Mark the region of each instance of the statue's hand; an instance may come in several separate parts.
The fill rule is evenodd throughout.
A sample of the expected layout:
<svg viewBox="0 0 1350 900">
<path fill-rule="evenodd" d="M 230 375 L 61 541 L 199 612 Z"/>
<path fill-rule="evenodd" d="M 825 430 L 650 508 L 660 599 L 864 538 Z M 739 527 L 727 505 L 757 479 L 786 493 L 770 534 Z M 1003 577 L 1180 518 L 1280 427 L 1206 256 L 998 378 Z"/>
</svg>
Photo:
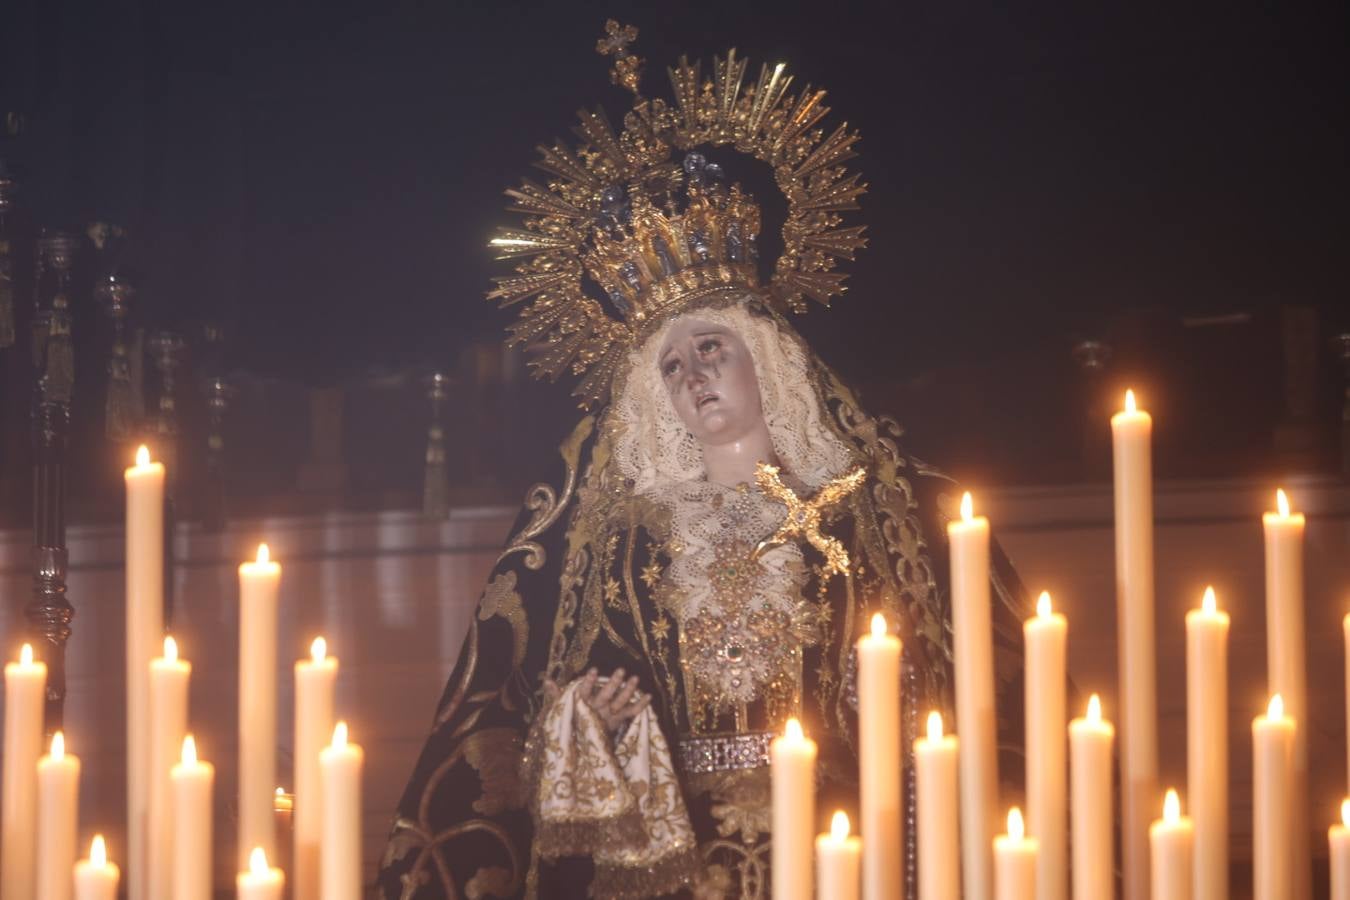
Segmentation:
<svg viewBox="0 0 1350 900">
<path fill-rule="evenodd" d="M 623 668 L 616 669 L 610 678 L 600 679 L 597 669 L 592 668 L 582 677 L 579 689 L 582 697 L 600 716 L 610 732 L 615 733 L 625 724 L 649 706 L 652 697 L 638 690 L 639 677 L 633 676 L 625 680 Z M 562 694 L 559 686 L 551 680 L 545 680 L 544 685 L 545 694 L 550 702 L 554 701 Z"/>
</svg>

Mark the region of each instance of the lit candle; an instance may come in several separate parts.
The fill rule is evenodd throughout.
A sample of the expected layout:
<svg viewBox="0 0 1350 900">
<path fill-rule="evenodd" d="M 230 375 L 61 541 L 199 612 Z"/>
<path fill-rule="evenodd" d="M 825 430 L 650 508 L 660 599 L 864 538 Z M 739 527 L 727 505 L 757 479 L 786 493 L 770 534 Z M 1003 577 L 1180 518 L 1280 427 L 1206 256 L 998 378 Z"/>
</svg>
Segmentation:
<svg viewBox="0 0 1350 900">
<path fill-rule="evenodd" d="M 1169 789 L 1166 794 L 1162 818 L 1153 822 L 1150 828 L 1152 900 L 1189 900 L 1192 896 L 1192 855 L 1194 832 L 1190 819 L 1181 816 L 1179 799 L 1175 789 Z"/>
<path fill-rule="evenodd" d="M 974 516 L 970 493 L 965 493 L 961 502 L 961 519 L 947 524 L 951 561 L 957 732 L 960 738 L 959 759 L 960 824 L 965 895 L 974 898 L 988 898 L 993 893 L 991 842 L 997 821 L 997 791 L 996 722 L 993 687 L 992 638 L 989 566 L 989 521 L 984 517 Z"/>
<path fill-rule="evenodd" d="M 296 707 L 295 717 L 294 766 L 295 810 L 293 814 L 293 888 L 296 900 L 315 900 L 319 895 L 319 849 L 322 831 L 322 797 L 318 764 L 319 754 L 333 730 L 334 685 L 338 666 L 337 658 L 327 655 L 326 640 L 318 636 L 311 644 L 311 659 L 297 661 L 294 668 Z"/>
<path fill-rule="evenodd" d="M 810 900 L 812 887 L 811 850 L 815 816 L 815 765 L 817 754 L 817 743 L 805 737 L 798 719 L 792 718 L 787 721 L 784 734 L 772 741 L 770 749 L 772 793 L 772 833 L 775 847 L 781 848 L 772 855 L 772 882 L 776 900 Z"/>
<path fill-rule="evenodd" d="M 276 857 L 271 794 L 276 784 L 276 681 L 277 595 L 281 571 L 279 565 L 270 559 L 267 544 L 260 544 L 255 561 L 242 563 L 239 569 L 240 599 L 239 705 L 239 853 L 248 853 L 247 848 L 262 847 L 267 854 Z"/>
<path fill-rule="evenodd" d="M 815 841 L 817 873 L 817 900 L 856 900 L 859 896 L 860 875 L 861 839 L 849 835 L 850 825 L 847 815 L 842 811 L 836 811 L 832 819 L 830 832 L 818 836 Z M 775 898 L 779 892 L 775 886 Z"/>
<path fill-rule="evenodd" d="M 1024 700 L 1026 737 L 1027 821 L 1028 832 L 1037 839 L 1039 847 L 1037 859 L 1037 900 L 1063 900 L 1067 895 L 1067 820 L 1066 647 L 1067 621 L 1063 615 L 1052 612 L 1050 595 L 1043 591 L 1038 599 L 1036 615 L 1024 622 L 1025 660 Z"/>
<path fill-rule="evenodd" d="M 1124 410 L 1112 416 L 1118 655 L 1118 683 L 1120 692 L 1122 745 L 1121 750 L 1122 830 L 1124 900 L 1146 900 L 1149 886 L 1147 830 L 1157 795 L 1156 689 L 1154 611 L 1154 552 L 1151 442 L 1152 420 L 1147 412 L 1137 409 L 1133 392 L 1127 390 Z"/>
<path fill-rule="evenodd" d="M 1071 764 L 1072 886 L 1074 900 L 1097 900 L 1114 896 L 1113 875 L 1112 747 L 1114 740 L 1114 729 L 1111 723 L 1103 719 L 1099 697 L 1094 693 L 1089 700 L 1085 717 L 1072 720 L 1069 726 Z"/>
<path fill-rule="evenodd" d="M 214 769 L 210 763 L 198 759 L 195 741 L 191 734 L 183 738 L 179 763 L 172 768 L 170 778 L 172 788 L 175 841 L 172 869 L 173 900 L 210 900 L 212 887 L 212 839 L 213 835 L 212 800 Z"/>
<path fill-rule="evenodd" d="M 149 769 L 149 815 L 147 856 L 149 861 L 148 896 L 154 900 L 171 900 L 175 829 L 170 773 L 179 756 L 183 739 L 187 729 L 188 693 L 191 664 L 178 658 L 176 639 L 166 636 L 163 640 L 163 655 L 149 663 L 150 716 Z"/>
<path fill-rule="evenodd" d="M 118 866 L 107 859 L 104 837 L 100 833 L 92 839 L 89 856 L 75 864 L 73 875 L 75 900 L 116 900 L 120 874 Z"/>
<path fill-rule="evenodd" d="M 1346 714 L 1345 725 L 1350 730 L 1350 612 L 1343 619 L 1343 632 L 1345 655 Z M 1350 780 L 1350 739 L 1347 743 L 1347 775 Z"/>
<path fill-rule="evenodd" d="M 1281 488 L 1276 495 L 1276 511 L 1263 514 L 1265 557 L 1267 668 L 1268 690 L 1282 697 L 1289 718 L 1301 726 L 1307 723 L 1304 602 L 1304 572 L 1303 549 L 1305 518 L 1302 513 L 1291 513 L 1287 494 Z M 1297 824 L 1294 829 L 1291 864 L 1289 900 L 1308 900 L 1311 894 L 1311 869 L 1308 803 L 1308 781 L 1306 727 L 1298 727 L 1295 737 L 1293 764 L 1293 781 L 1289 789 L 1292 821 Z"/>
<path fill-rule="evenodd" d="M 1038 844 L 1036 838 L 1025 836 L 1023 818 L 1020 810 L 1015 806 L 1010 809 L 1007 819 L 1007 834 L 995 836 L 993 845 L 995 864 L 995 900 L 1031 900 L 1035 897 Z"/>
<path fill-rule="evenodd" d="M 927 718 L 927 736 L 916 739 L 914 745 L 917 817 L 917 839 L 919 890 L 919 900 L 957 900 L 960 894 L 959 837 L 956 811 L 958 803 L 957 780 L 957 737 L 943 734 L 942 714 L 933 710 Z"/>
<path fill-rule="evenodd" d="M 39 795 L 37 845 L 37 896 L 43 900 L 69 900 L 72 893 L 71 873 L 76 860 L 76 842 L 80 764 L 78 757 L 66 753 L 63 732 L 57 731 L 52 738 L 49 754 L 42 757 L 37 764 L 38 791 Z"/>
<path fill-rule="evenodd" d="M 239 873 L 236 878 L 237 900 L 281 900 L 285 881 L 282 870 L 269 866 L 265 851 L 261 846 L 256 846 L 249 854 L 248 869 Z"/>
<path fill-rule="evenodd" d="M 1218 610 L 1213 587 L 1206 589 L 1200 609 L 1188 611 L 1185 618 L 1186 629 L 1188 788 L 1190 805 L 1194 822 L 1194 895 L 1197 900 L 1227 900 L 1229 893 L 1227 647 L 1230 619 L 1227 613 Z"/>
<path fill-rule="evenodd" d="M 148 839 L 150 790 L 149 664 L 159 647 L 163 632 L 164 516 L 165 466 L 151 461 L 147 447 L 137 449 L 135 465 L 125 470 L 125 615 L 126 637 L 128 873 L 131 900 L 141 900 L 148 896 Z"/>
<path fill-rule="evenodd" d="M 1350 900 L 1350 797 L 1342 801 L 1340 809 L 1341 821 L 1331 826 L 1329 830 L 1330 872 L 1331 887 L 1330 900 Z"/>
<path fill-rule="evenodd" d="M 347 723 L 339 721 L 334 729 L 331 743 L 320 752 L 320 768 L 324 815 L 320 860 L 321 869 L 320 888 L 323 900 L 358 900 L 361 894 L 360 866 L 361 862 L 361 780 L 363 753 L 360 746 L 348 742 Z"/>
<path fill-rule="evenodd" d="M 1275 694 L 1271 698 L 1266 715 L 1256 717 L 1253 722 L 1253 768 L 1254 900 L 1289 900 L 1293 887 L 1294 821 L 1292 817 L 1293 759 L 1297 723 L 1285 714 L 1281 695 Z"/>
<path fill-rule="evenodd" d="M 3 792 L 0 796 L 0 897 L 32 897 L 36 882 L 35 866 L 37 813 L 35 768 L 40 757 L 44 717 L 44 696 L 47 674 L 46 664 L 34 660 L 31 644 L 22 645 L 19 661 L 5 664 L 5 708 L 4 723 Z"/>
<path fill-rule="evenodd" d="M 901 770 L 903 757 L 900 748 L 900 662 L 902 647 L 899 638 L 889 633 L 885 617 L 877 612 L 872 616 L 870 633 L 858 639 L 858 708 L 861 826 L 866 843 L 863 859 L 863 896 L 869 899 L 898 897 L 902 890 Z"/>
</svg>

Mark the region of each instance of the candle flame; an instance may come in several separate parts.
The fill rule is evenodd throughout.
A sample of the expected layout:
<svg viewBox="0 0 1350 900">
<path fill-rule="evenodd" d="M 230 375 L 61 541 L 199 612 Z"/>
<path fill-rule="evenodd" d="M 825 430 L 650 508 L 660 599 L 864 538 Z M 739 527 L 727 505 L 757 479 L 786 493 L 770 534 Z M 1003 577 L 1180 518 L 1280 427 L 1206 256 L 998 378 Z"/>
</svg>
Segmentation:
<svg viewBox="0 0 1350 900">
<path fill-rule="evenodd" d="M 1087 707 L 1086 718 L 1089 722 L 1098 723 L 1102 722 L 1102 715 L 1101 702 L 1098 694 L 1093 693 L 1090 697 Z"/>
<path fill-rule="evenodd" d="M 135 456 L 135 464 L 139 467 L 144 467 L 149 465 L 150 461 L 150 455 L 149 448 L 145 445 L 140 445 L 137 450 Z"/>
<path fill-rule="evenodd" d="M 941 713 L 935 710 L 930 712 L 927 718 L 927 736 L 929 741 L 935 743 L 941 741 L 943 734 L 943 721 Z"/>
<path fill-rule="evenodd" d="M 321 636 L 314 638 L 310 648 L 311 658 L 314 663 L 318 663 L 323 661 L 327 654 L 327 649 L 326 640 Z"/>
<path fill-rule="evenodd" d="M 23 643 L 20 654 L 20 664 L 24 666 L 32 666 L 34 657 L 32 646 L 28 643 Z"/>
<path fill-rule="evenodd" d="M 1345 798 L 1341 804 L 1341 819 L 1342 823 L 1345 827 L 1350 828 L 1350 798 Z"/>
<path fill-rule="evenodd" d="M 255 876 L 265 876 L 269 874 L 269 867 L 264 848 L 260 846 L 256 846 L 252 851 L 249 859 L 250 873 Z"/>
<path fill-rule="evenodd" d="M 970 522 L 973 517 L 973 500 L 970 492 L 964 492 L 960 506 L 960 510 L 963 521 Z"/>
<path fill-rule="evenodd" d="M 346 746 L 348 742 L 348 727 L 345 721 L 339 720 L 334 729 L 331 746 L 337 748 L 341 748 Z"/>
<path fill-rule="evenodd" d="M 1007 833 L 1010 838 L 1014 840 L 1019 841 L 1023 839 L 1025 835 L 1025 827 L 1022 812 L 1018 807 L 1014 806 L 1010 808 L 1007 819 Z"/>
<path fill-rule="evenodd" d="M 1135 395 L 1132 389 L 1127 389 L 1125 394 L 1124 407 L 1125 412 L 1133 414 L 1137 411 L 1137 408 Z"/>
<path fill-rule="evenodd" d="M 256 563 L 261 564 L 267 564 L 270 560 L 270 553 L 268 545 L 265 543 L 260 543 L 258 546 L 256 556 Z"/>
<path fill-rule="evenodd" d="M 275 796 L 280 797 L 285 796 L 285 791 L 282 786 L 278 786 L 275 790 Z"/>
<path fill-rule="evenodd" d="M 841 842 L 848 838 L 850 831 L 850 822 L 846 813 L 841 810 L 837 810 L 833 815 L 831 822 L 831 836 L 834 841 Z"/>
<path fill-rule="evenodd" d="M 194 736 L 189 734 L 184 737 L 181 748 L 180 763 L 185 766 L 192 766 L 198 764 L 197 753 Z"/>
<path fill-rule="evenodd" d="M 1181 816 L 1180 809 L 1180 803 L 1178 795 L 1175 789 L 1169 788 L 1166 793 L 1163 808 L 1163 818 L 1166 823 L 1175 824 L 1179 821 Z"/>
<path fill-rule="evenodd" d="M 1267 719 L 1279 719 L 1284 717 L 1284 702 L 1280 693 L 1275 693 L 1270 699 L 1267 710 Z"/>
<path fill-rule="evenodd" d="M 1037 616 L 1041 618 L 1047 618 L 1051 616 L 1052 610 L 1051 597 L 1048 591 L 1042 591 L 1037 600 Z"/>
<path fill-rule="evenodd" d="M 50 744 L 50 749 L 49 754 L 51 759 L 56 760 L 60 760 L 64 758 L 65 754 L 65 741 L 63 732 L 59 730 L 53 734 Z"/>
<path fill-rule="evenodd" d="M 96 834 L 93 838 L 90 847 L 89 860 L 92 866 L 99 867 L 107 866 L 107 854 L 105 840 L 102 834 Z"/>
<path fill-rule="evenodd" d="M 178 660 L 178 650 L 176 640 L 171 636 L 165 636 L 163 644 L 163 657 L 166 661 L 173 662 Z"/>
<path fill-rule="evenodd" d="M 1202 609 L 1205 614 L 1214 614 L 1217 609 L 1217 604 L 1215 592 L 1213 586 L 1207 586 L 1202 599 Z"/>
<path fill-rule="evenodd" d="M 870 626 L 872 637 L 877 638 L 884 637 L 888 632 L 888 626 L 885 618 L 883 614 L 878 612 L 873 615 Z"/>
<path fill-rule="evenodd" d="M 788 719 L 785 726 L 785 739 L 792 741 L 800 741 L 804 739 L 804 735 L 802 727 L 799 720 L 794 717 Z"/>
<path fill-rule="evenodd" d="M 1278 512 L 1281 517 L 1288 517 L 1290 514 L 1290 504 L 1287 495 L 1281 487 L 1276 494 L 1276 503 Z"/>
</svg>

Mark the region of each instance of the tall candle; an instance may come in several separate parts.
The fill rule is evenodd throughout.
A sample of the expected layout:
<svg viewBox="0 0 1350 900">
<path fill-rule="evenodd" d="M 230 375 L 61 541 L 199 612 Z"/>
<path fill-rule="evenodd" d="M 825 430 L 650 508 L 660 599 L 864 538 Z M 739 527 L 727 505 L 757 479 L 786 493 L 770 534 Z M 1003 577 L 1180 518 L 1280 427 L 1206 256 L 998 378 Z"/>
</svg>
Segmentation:
<svg viewBox="0 0 1350 900">
<path fill-rule="evenodd" d="M 872 617 L 870 633 L 860 638 L 857 644 L 858 668 L 858 708 L 861 826 L 865 840 L 863 860 L 863 896 L 869 900 L 900 897 L 902 890 L 901 768 L 903 755 L 900 750 L 900 676 L 901 640 L 889 633 L 885 617 L 879 612 Z"/>
<path fill-rule="evenodd" d="M 1346 727 L 1350 730 L 1350 612 L 1343 619 L 1343 629 L 1345 656 L 1346 715 L 1345 722 Z M 1347 750 L 1347 784 L 1350 784 L 1350 739 L 1346 742 Z"/>
<path fill-rule="evenodd" d="M 1307 702 L 1305 648 L 1303 545 L 1305 519 L 1302 513 L 1291 513 L 1288 497 L 1283 490 L 1277 490 L 1276 511 L 1263 514 L 1265 558 L 1267 667 L 1268 691 L 1282 696 L 1288 716 L 1300 726 L 1295 736 L 1292 783 L 1289 794 L 1293 833 L 1290 900 L 1309 900 L 1311 893 L 1311 872 L 1308 804 L 1307 723 Z"/>
<path fill-rule="evenodd" d="M 1118 663 L 1118 683 L 1121 707 L 1122 850 L 1123 854 L 1124 900 L 1146 900 L 1149 887 L 1147 830 L 1157 794 L 1156 679 L 1155 667 L 1153 521 L 1151 442 L 1152 420 L 1148 413 L 1136 408 L 1133 391 L 1127 391 L 1124 410 L 1114 415 L 1111 421 L 1113 436 Z"/>
<path fill-rule="evenodd" d="M 1185 618 L 1186 628 L 1188 791 L 1194 826 L 1193 892 L 1196 900 L 1226 900 L 1229 896 L 1228 731 L 1227 700 L 1227 644 L 1230 622 L 1229 614 L 1218 610 L 1213 587 L 1206 589 L 1200 609 L 1188 611 Z"/>
<path fill-rule="evenodd" d="M 1036 894 L 1038 842 L 1035 838 L 1024 835 L 1024 824 L 1021 812 L 1017 807 L 1012 807 L 1008 813 L 1006 834 L 997 836 L 993 844 L 996 878 L 995 900 L 1033 900 Z"/>
<path fill-rule="evenodd" d="M 1328 833 L 1330 860 L 1330 879 L 1331 883 L 1330 900 L 1350 900 L 1350 797 L 1342 801 L 1340 809 L 1341 821 L 1331 826 Z"/>
<path fill-rule="evenodd" d="M 149 664 L 158 649 L 163 631 L 164 515 L 165 466 L 160 462 L 151 462 L 148 449 L 142 445 L 137 452 L 135 465 L 125 470 L 125 611 L 126 643 L 128 871 L 130 900 L 142 900 L 148 896 L 148 837 L 150 793 Z"/>
<path fill-rule="evenodd" d="M 361 860 L 361 776 L 363 764 L 363 752 L 361 747 L 348 741 L 348 730 L 345 722 L 338 722 L 334 729 L 332 742 L 320 752 L 320 767 L 324 814 L 320 859 L 321 869 L 320 887 L 323 900 L 358 900 L 361 894 L 360 864 Z"/>
<path fill-rule="evenodd" d="M 107 859 L 104 837 L 100 833 L 92 839 L 89 856 L 75 864 L 73 878 L 75 900 L 116 900 L 120 874 L 118 866 Z"/>
<path fill-rule="evenodd" d="M 149 663 L 150 716 L 149 778 L 148 863 L 149 867 L 148 896 L 154 900 L 170 900 L 174 895 L 171 890 L 176 826 L 174 821 L 170 774 L 179 754 L 187 728 L 188 694 L 191 664 L 178 658 L 177 645 L 174 637 L 164 637 L 162 655 Z"/>
<path fill-rule="evenodd" d="M 1190 819 L 1181 816 L 1179 799 L 1175 790 L 1169 789 L 1165 797 L 1163 817 L 1150 825 L 1152 900 L 1189 900 L 1192 896 L 1192 854 L 1195 834 Z"/>
<path fill-rule="evenodd" d="M 914 741 L 917 818 L 917 839 L 919 890 L 919 900 L 958 900 L 960 895 L 959 836 L 956 811 L 958 806 L 957 773 L 958 742 L 955 736 L 944 735 L 942 715 L 934 710 L 927 718 L 927 735 Z"/>
<path fill-rule="evenodd" d="M 240 855 L 250 853 L 250 848 L 261 847 L 271 857 L 276 857 L 271 795 L 276 784 L 276 684 L 277 594 L 281 571 L 279 565 L 270 559 L 267 544 L 258 547 L 256 561 L 243 563 L 239 568 L 240 603 L 239 698 L 239 800 L 238 845 Z"/>
<path fill-rule="evenodd" d="M 5 693 L 3 783 L 0 798 L 0 897 L 33 897 L 36 883 L 35 842 L 37 819 L 35 768 L 41 752 L 47 667 L 44 663 L 34 660 L 31 644 L 23 644 L 18 661 L 5 664 Z"/>
<path fill-rule="evenodd" d="M 333 730 L 334 685 L 338 666 L 337 658 L 328 655 L 325 638 L 316 637 L 311 645 L 311 659 L 296 661 L 294 669 L 296 704 L 295 708 L 294 771 L 295 808 L 293 814 L 293 888 L 296 900 L 315 900 L 319 895 L 319 849 L 322 831 L 322 793 L 320 785 L 319 754 Z"/>
<path fill-rule="evenodd" d="M 862 852 L 862 842 L 858 837 L 849 835 L 850 825 L 847 815 L 842 811 L 836 811 L 832 819 L 830 832 L 819 835 L 816 839 L 816 900 L 858 900 L 860 883 L 860 860 Z"/>
<path fill-rule="evenodd" d="M 816 743 L 804 735 L 798 719 L 788 719 L 783 736 L 773 739 L 770 748 L 772 805 L 772 831 L 774 846 L 781 849 L 772 855 L 772 883 L 776 900 L 808 900 L 811 896 L 811 850 L 815 816 L 815 765 L 817 754 Z"/>
<path fill-rule="evenodd" d="M 236 878 L 237 900 L 282 900 L 285 880 L 282 870 L 269 865 L 264 848 L 257 846 L 248 853 L 248 869 L 239 873 Z"/>
<path fill-rule="evenodd" d="M 1094 693 L 1089 700 L 1085 717 L 1072 720 L 1069 726 L 1071 764 L 1072 888 L 1074 900 L 1097 900 L 1114 896 L 1113 868 L 1112 752 L 1114 729 L 1110 722 L 1103 719 L 1099 697 Z"/>
<path fill-rule="evenodd" d="M 80 765 L 79 758 L 65 752 L 64 732 L 58 731 L 52 737 L 49 753 L 37 762 L 38 795 L 37 852 L 38 867 L 36 896 L 42 900 L 69 900 L 72 894 L 72 872 L 76 859 L 76 842 Z"/>
<path fill-rule="evenodd" d="M 993 686 L 992 641 L 989 564 L 989 524 L 987 518 L 974 516 L 970 493 L 966 493 L 961 500 L 961 519 L 947 524 L 951 560 L 957 731 L 959 738 L 959 765 L 960 816 L 964 893 L 973 900 L 986 900 L 993 894 L 991 843 L 997 820 L 997 738 Z"/>
<path fill-rule="evenodd" d="M 170 776 L 173 798 L 173 813 L 175 837 L 172 870 L 172 895 L 175 900 L 210 900 L 212 889 L 212 839 L 213 835 L 212 802 L 214 769 L 211 764 L 198 759 L 195 741 L 191 734 L 183 738 L 179 763 L 173 766 Z"/>
<path fill-rule="evenodd" d="M 1293 888 L 1294 850 L 1292 790 L 1294 786 L 1293 758 L 1297 724 L 1285 714 L 1281 695 L 1275 694 L 1270 701 L 1266 715 L 1256 717 L 1253 722 L 1253 768 L 1254 900 L 1290 900 Z"/>
<path fill-rule="evenodd" d="M 1038 840 L 1036 892 L 1037 900 L 1063 900 L 1067 895 L 1068 862 L 1067 821 L 1066 646 L 1067 622 L 1064 616 L 1052 611 L 1050 594 L 1042 591 L 1037 604 L 1037 614 L 1024 623 L 1025 659 L 1024 694 L 1026 739 L 1027 831 Z"/>
</svg>

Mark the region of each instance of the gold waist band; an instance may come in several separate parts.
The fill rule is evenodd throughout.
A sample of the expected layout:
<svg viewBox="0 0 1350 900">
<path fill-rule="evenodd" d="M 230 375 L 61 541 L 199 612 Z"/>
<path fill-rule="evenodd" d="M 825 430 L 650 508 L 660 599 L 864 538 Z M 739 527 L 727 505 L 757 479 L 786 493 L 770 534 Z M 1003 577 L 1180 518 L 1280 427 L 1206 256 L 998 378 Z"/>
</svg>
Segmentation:
<svg viewBox="0 0 1350 900">
<path fill-rule="evenodd" d="M 678 748 L 684 771 L 688 774 L 705 774 L 758 768 L 770 765 L 770 745 L 774 736 L 773 732 L 745 732 L 732 734 L 684 737 L 679 741 Z"/>
</svg>

